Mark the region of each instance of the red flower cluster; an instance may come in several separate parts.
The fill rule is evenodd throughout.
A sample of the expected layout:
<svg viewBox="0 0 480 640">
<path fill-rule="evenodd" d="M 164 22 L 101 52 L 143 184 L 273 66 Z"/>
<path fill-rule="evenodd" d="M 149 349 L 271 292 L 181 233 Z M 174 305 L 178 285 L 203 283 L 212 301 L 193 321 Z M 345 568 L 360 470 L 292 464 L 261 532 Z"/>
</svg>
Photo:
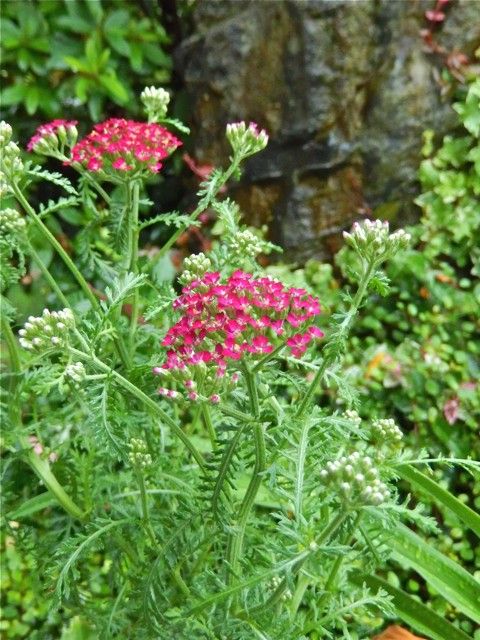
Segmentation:
<svg viewBox="0 0 480 640">
<path fill-rule="evenodd" d="M 183 143 L 163 127 L 154 123 L 146 123 L 123 119 L 112 118 L 102 123 L 95 125 L 93 131 L 75 145 L 72 150 L 72 161 L 82 163 L 91 171 L 96 171 L 107 168 L 111 168 L 122 171 L 129 171 L 140 168 L 146 168 L 153 173 L 157 173 L 162 166 L 161 161 Z"/>
<path fill-rule="evenodd" d="M 59 128 L 62 127 L 66 130 L 77 125 L 77 121 L 68 121 L 61 119 L 55 119 L 49 123 L 43 124 L 39 126 L 36 130 L 35 134 L 30 140 L 27 145 L 27 151 L 33 151 L 38 142 L 48 135 L 52 134 L 56 135 Z"/>
<path fill-rule="evenodd" d="M 162 343 L 169 348 L 165 365 L 154 369 L 155 373 L 174 374 L 190 391 L 195 365 L 209 365 L 213 367 L 217 378 L 223 378 L 228 362 L 240 360 L 244 356 L 261 357 L 285 343 L 295 357 L 301 356 L 314 338 L 323 337 L 323 332 L 311 323 L 320 312 L 319 302 L 304 289 L 286 288 L 279 282 L 268 277 L 255 279 L 253 275 L 242 271 L 235 271 L 222 285 L 219 272 L 207 273 L 200 279 L 194 281 L 182 290 L 182 295 L 174 302 L 174 308 L 182 312 L 182 317 L 168 332 Z"/>
</svg>

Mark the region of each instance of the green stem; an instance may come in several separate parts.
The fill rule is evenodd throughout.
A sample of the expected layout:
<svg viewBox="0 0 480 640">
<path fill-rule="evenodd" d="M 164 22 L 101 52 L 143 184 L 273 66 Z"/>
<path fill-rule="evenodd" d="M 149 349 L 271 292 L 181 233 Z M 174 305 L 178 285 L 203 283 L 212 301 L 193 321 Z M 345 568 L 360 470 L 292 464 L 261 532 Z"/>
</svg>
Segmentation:
<svg viewBox="0 0 480 640">
<path fill-rule="evenodd" d="M 324 602 L 330 591 L 338 573 L 345 557 L 345 553 L 343 553 L 337 557 L 333 565 L 325 584 L 324 591 L 319 600 L 318 606 Z M 347 532 L 341 544 L 349 544 L 354 536 L 355 529 L 359 526 L 363 512 L 360 511 Z"/>
<path fill-rule="evenodd" d="M 235 156 L 232 160 L 231 164 L 218 182 L 216 189 L 212 191 L 208 198 L 203 198 L 197 207 L 190 216 L 190 223 L 197 219 L 200 214 L 208 208 L 222 187 L 231 177 L 237 170 L 239 166 L 241 158 Z M 181 235 L 189 226 L 183 226 L 178 229 L 175 232 L 162 247 L 155 257 L 156 262 L 160 260 L 168 251 Z"/>
<path fill-rule="evenodd" d="M 252 367 L 251 371 L 255 373 L 261 369 L 265 364 L 275 358 L 281 351 L 284 347 L 286 343 L 282 343 L 271 352 L 272 353 L 267 354 L 262 358 Z"/>
<path fill-rule="evenodd" d="M 150 539 L 154 546 L 158 546 L 158 542 L 152 527 L 150 519 L 146 492 L 144 478 L 141 469 L 135 468 L 135 475 L 137 479 L 137 483 L 139 487 L 141 500 L 142 517 L 144 526 L 147 533 Z"/>
<path fill-rule="evenodd" d="M 138 274 L 138 253 L 139 231 L 139 222 L 138 218 L 139 210 L 139 190 L 140 186 L 138 181 L 134 181 L 133 184 L 129 183 L 127 187 L 130 192 L 129 200 L 130 208 L 128 220 L 129 230 L 129 271 L 135 274 Z M 131 310 L 129 338 L 129 359 L 132 360 L 134 349 L 135 334 L 137 327 L 139 311 L 139 291 L 137 287 L 133 294 L 133 298 Z"/>
<path fill-rule="evenodd" d="M 213 451 L 217 448 L 216 434 L 214 426 L 212 420 L 210 409 L 207 404 L 203 404 L 202 408 L 202 412 L 207 430 L 210 438 Z"/>
<path fill-rule="evenodd" d="M 135 397 L 152 411 L 163 422 L 169 427 L 172 431 L 184 444 L 203 471 L 205 471 L 205 464 L 202 456 L 187 436 L 176 424 L 173 420 L 156 402 L 128 380 L 96 357 L 96 355 L 85 353 L 70 346 L 70 352 L 82 359 L 90 362 L 97 369 L 111 376 L 118 384 Z"/>
<path fill-rule="evenodd" d="M 315 540 L 310 546 L 310 550 L 302 554 L 292 568 L 291 573 L 293 575 L 298 574 L 307 559 L 338 530 L 349 515 L 347 511 L 343 511 L 335 516 L 326 526 Z M 281 599 L 287 587 L 288 583 L 285 577 L 280 584 L 270 597 L 263 603 L 255 607 L 248 610 L 248 614 L 250 615 L 258 611 L 263 611 L 268 607 L 276 605 Z M 240 615 L 244 613 L 242 611 Z"/>
<path fill-rule="evenodd" d="M 33 245 L 29 242 L 29 252 L 31 256 L 39 268 L 50 287 L 64 307 L 70 308 L 70 304 L 63 293 L 55 280 L 42 260 L 39 255 L 33 247 Z"/>
<path fill-rule="evenodd" d="M 228 576 L 229 582 L 232 577 L 237 575 L 241 556 L 246 528 L 249 516 L 262 481 L 262 474 L 265 470 L 266 458 L 265 440 L 264 436 L 263 427 L 259 419 L 259 411 L 258 396 L 254 376 L 245 365 L 244 369 L 249 393 L 252 412 L 256 419 L 253 425 L 253 432 L 255 443 L 255 463 L 251 479 L 239 510 L 238 519 L 229 544 L 228 555 L 230 571 Z"/>
<path fill-rule="evenodd" d="M 69 514 L 78 519 L 82 520 L 86 514 L 78 507 L 68 495 L 51 470 L 49 463 L 35 454 L 27 437 L 23 435 L 18 435 L 18 441 L 19 445 L 23 452 L 24 457 L 27 462 L 64 509 Z M 6 316 L 2 314 L 1 323 L 3 336 L 6 342 L 9 354 L 11 366 L 15 376 L 11 385 L 11 390 L 12 406 L 16 409 L 11 414 L 20 429 L 21 427 L 21 415 L 19 402 L 14 393 L 18 377 L 21 373 L 21 362 L 15 337 Z"/>
<path fill-rule="evenodd" d="M 352 322 L 361 304 L 376 265 L 375 262 L 364 263 L 364 272 L 361 278 L 360 283 L 350 307 L 344 319 L 338 328 L 343 338 L 347 337 Z M 296 418 L 300 418 L 305 414 L 311 403 L 318 386 L 322 380 L 327 369 L 336 360 L 336 355 L 328 354 L 324 359 L 309 387 L 296 413 Z"/>
<path fill-rule="evenodd" d="M 95 310 L 101 311 L 100 304 L 86 281 L 68 254 L 39 217 L 23 195 L 16 184 L 12 184 L 12 188 L 16 198 L 31 218 L 37 228 L 50 245 L 55 249 L 64 262 L 67 267 L 70 271 L 87 298 Z"/>
<path fill-rule="evenodd" d="M 12 188 L 16 198 L 31 218 L 38 229 L 47 241 L 57 252 L 75 279 L 89 301 L 95 311 L 101 314 L 102 310 L 99 302 L 86 281 L 70 257 L 33 209 L 14 182 Z M 123 344 L 119 341 L 115 339 L 115 345 L 124 365 L 128 367 L 128 359 Z"/>
</svg>

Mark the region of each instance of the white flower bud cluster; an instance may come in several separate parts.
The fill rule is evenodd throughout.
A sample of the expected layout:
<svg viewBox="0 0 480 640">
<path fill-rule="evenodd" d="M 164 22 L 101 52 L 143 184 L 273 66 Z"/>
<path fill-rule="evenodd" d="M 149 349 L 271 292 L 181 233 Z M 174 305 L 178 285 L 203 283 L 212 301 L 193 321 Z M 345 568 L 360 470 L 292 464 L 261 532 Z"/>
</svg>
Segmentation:
<svg viewBox="0 0 480 640">
<path fill-rule="evenodd" d="M 338 488 L 345 500 L 352 504 L 360 505 L 379 505 L 389 498 L 389 491 L 386 485 L 380 480 L 378 471 L 373 465 L 372 459 L 367 456 L 362 456 L 358 451 L 347 456 L 343 456 L 335 461 L 327 463 L 326 468 L 319 473 L 327 486 Z"/>
<path fill-rule="evenodd" d="M 254 258 L 262 252 L 262 242 L 255 234 L 248 230 L 246 230 L 237 232 L 229 243 L 231 250 L 240 257 L 247 256 Z"/>
<path fill-rule="evenodd" d="M 60 311 L 55 311 L 51 312 L 47 309 L 44 310 L 42 316 L 38 317 L 30 316 L 24 326 L 19 332 L 19 341 L 21 346 L 26 349 L 40 352 L 54 347 L 58 348 L 67 346 L 70 330 L 74 328 L 74 317 L 70 309 L 67 308 Z"/>
<path fill-rule="evenodd" d="M 136 438 L 132 438 L 129 443 L 129 450 L 128 457 L 131 464 L 136 467 L 141 468 L 146 468 L 152 465 L 152 458 L 148 451 L 147 445 L 142 439 Z"/>
<path fill-rule="evenodd" d="M 355 222 L 350 233 L 346 232 L 343 233 L 346 243 L 356 250 L 360 255 L 368 260 L 384 260 L 392 256 L 400 250 L 407 248 L 412 237 L 402 229 L 390 234 L 389 229 L 389 222 L 378 220 L 373 221 L 368 219 L 361 222 Z"/>
<path fill-rule="evenodd" d="M 393 419 L 378 419 L 372 422 L 372 432 L 375 438 L 381 442 L 387 441 L 389 443 L 397 444 L 401 442 L 403 438 L 402 432 Z"/>
<path fill-rule="evenodd" d="M 12 127 L 4 121 L 0 121 L 0 148 L 4 147 L 10 142 L 12 135 Z"/>
<path fill-rule="evenodd" d="M 352 423 L 358 428 L 361 424 L 362 420 L 357 411 L 348 409 L 343 413 L 343 417 L 347 420 Z"/>
<path fill-rule="evenodd" d="M 156 121 L 164 118 L 167 112 L 170 99 L 170 94 L 165 89 L 152 86 L 150 87 L 146 87 L 142 92 L 140 96 L 141 100 L 145 106 L 145 110 L 150 121 Z"/>
<path fill-rule="evenodd" d="M 18 234 L 23 232 L 26 227 L 26 221 L 17 210 L 11 208 L 0 210 L 0 235 Z"/>
<path fill-rule="evenodd" d="M 85 379 L 86 375 L 86 371 L 84 366 L 82 362 L 78 361 L 70 364 L 66 367 L 64 374 L 66 378 L 69 378 L 74 385 L 77 386 Z"/>
<path fill-rule="evenodd" d="M 22 176 L 24 169 L 24 165 L 20 155 L 20 150 L 17 144 L 10 140 L 7 144 L 0 144 L 0 151 L 2 163 L 2 176 L 1 180 L 3 189 L 3 184 L 5 181 L 8 185 L 9 181 Z M 9 136 L 4 136 L 5 140 Z"/>
<path fill-rule="evenodd" d="M 189 284 L 195 280 L 201 277 L 211 269 L 212 265 L 211 260 L 203 253 L 199 253 L 186 258 L 183 264 L 184 270 L 179 279 L 180 283 L 184 286 Z"/>
<path fill-rule="evenodd" d="M 226 128 L 226 136 L 234 152 L 234 154 L 245 158 L 261 151 L 268 145 L 268 136 L 265 130 L 260 130 L 256 124 L 251 122 L 248 126 L 243 121 L 241 122 L 228 124 Z"/>
</svg>

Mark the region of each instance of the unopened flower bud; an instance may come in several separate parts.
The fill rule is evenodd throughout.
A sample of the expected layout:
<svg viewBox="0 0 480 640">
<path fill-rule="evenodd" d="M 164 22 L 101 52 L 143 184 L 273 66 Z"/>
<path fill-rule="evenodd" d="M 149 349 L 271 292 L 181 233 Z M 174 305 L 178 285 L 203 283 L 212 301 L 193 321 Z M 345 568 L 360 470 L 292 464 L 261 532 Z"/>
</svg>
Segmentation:
<svg viewBox="0 0 480 640">
<path fill-rule="evenodd" d="M 379 419 L 372 422 L 372 434 L 375 440 L 381 443 L 392 444 L 396 444 L 400 443 L 403 437 L 402 432 L 393 419 Z"/>
<path fill-rule="evenodd" d="M 255 234 L 248 230 L 247 230 L 237 232 L 229 242 L 229 246 L 232 252 L 240 257 L 247 256 L 254 258 L 262 252 L 263 248 L 261 239 L 256 236 Z"/>
<path fill-rule="evenodd" d="M 371 457 L 361 455 L 358 451 L 346 456 L 342 456 L 338 460 L 328 462 L 325 469 L 320 471 L 320 477 L 324 486 L 330 490 L 337 487 L 341 494 L 343 499 L 355 506 L 368 505 L 366 504 L 378 505 L 388 499 L 389 495 L 388 487 L 380 480 L 378 472 L 372 465 Z"/>
<path fill-rule="evenodd" d="M 226 128 L 226 136 L 235 154 L 245 158 L 252 155 L 264 149 L 268 143 L 268 136 L 265 130 L 259 130 L 257 125 L 251 122 L 247 127 L 246 122 L 240 122 L 228 124 Z"/>
<path fill-rule="evenodd" d="M 344 232 L 344 236 L 346 243 L 356 250 L 360 255 L 370 261 L 376 261 L 380 263 L 389 258 L 402 249 L 407 248 L 411 239 L 410 235 L 403 230 L 398 230 L 390 235 L 388 222 L 379 220 L 367 220 L 360 222 L 355 222 L 350 232 Z"/>
<path fill-rule="evenodd" d="M 188 285 L 195 280 L 200 278 L 211 269 L 212 264 L 210 259 L 202 253 L 198 253 L 186 258 L 183 265 L 184 270 L 179 279 L 180 283 L 184 286 Z"/>
<path fill-rule="evenodd" d="M 164 118 L 167 112 L 170 99 L 170 94 L 164 89 L 151 86 L 144 89 L 141 94 L 140 97 L 145 107 L 146 112 L 150 122 L 155 122 Z"/>
<path fill-rule="evenodd" d="M 0 121 L 0 148 L 2 148 L 10 142 L 12 135 L 12 128 L 6 121 Z"/>
<path fill-rule="evenodd" d="M 67 308 L 60 311 L 55 311 L 51 312 L 47 309 L 44 310 L 42 316 L 38 317 L 30 316 L 22 329 L 19 333 L 19 342 L 23 348 L 30 350 L 34 349 L 40 352 L 51 347 L 68 347 L 70 331 L 74 328 L 75 325 L 73 313 Z"/>
<path fill-rule="evenodd" d="M 73 382 L 75 386 L 80 384 L 85 378 L 86 374 L 85 368 L 82 362 L 76 362 L 68 365 L 65 370 L 65 377 L 69 378 Z"/>
<path fill-rule="evenodd" d="M 130 450 L 128 456 L 131 463 L 134 467 L 142 468 L 146 468 L 152 465 L 152 457 L 148 452 L 148 448 L 145 442 L 138 438 L 132 438 L 128 445 Z"/>
<path fill-rule="evenodd" d="M 221 399 L 219 395 L 218 394 L 214 394 L 210 396 L 210 402 L 213 404 L 219 404 Z"/>
<path fill-rule="evenodd" d="M 15 235 L 23 232 L 26 227 L 26 221 L 17 210 L 11 208 L 0 210 L 0 236 L 5 236 L 9 234 Z"/>
</svg>

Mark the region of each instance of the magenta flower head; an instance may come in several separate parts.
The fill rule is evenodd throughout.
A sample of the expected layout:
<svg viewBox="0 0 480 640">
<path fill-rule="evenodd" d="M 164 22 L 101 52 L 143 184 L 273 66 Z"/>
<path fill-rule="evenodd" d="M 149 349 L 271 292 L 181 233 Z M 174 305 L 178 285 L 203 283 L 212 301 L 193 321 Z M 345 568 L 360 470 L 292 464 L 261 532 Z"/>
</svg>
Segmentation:
<svg viewBox="0 0 480 640">
<path fill-rule="evenodd" d="M 76 128 L 77 121 L 68 121 L 60 119 L 56 119 L 51 122 L 39 126 L 27 145 L 27 150 L 48 155 L 57 150 L 59 145 L 65 145 L 69 147 L 75 144 L 78 136 L 78 132 Z"/>
<path fill-rule="evenodd" d="M 107 171 L 111 170 L 123 172 L 146 171 L 152 173 L 156 173 L 161 169 L 163 160 L 183 143 L 166 129 L 158 124 L 141 122 L 130 120 L 112 118 L 102 123 L 95 125 L 93 131 L 77 143 L 72 150 L 71 161 L 82 164 L 90 171 L 95 172 L 100 170 Z"/>
<path fill-rule="evenodd" d="M 293 356 L 300 357 L 312 341 L 323 336 L 323 332 L 313 324 L 320 311 L 320 303 L 304 289 L 287 288 L 280 282 L 269 277 L 254 278 L 252 274 L 237 270 L 223 283 L 218 272 L 207 272 L 184 287 L 181 295 L 174 303 L 174 308 L 181 313 L 180 319 L 167 333 L 162 343 L 167 349 L 166 360 L 161 368 L 164 377 L 168 377 L 184 386 L 187 392 L 194 386 L 199 395 L 210 400 L 222 390 L 233 388 L 238 379 L 239 360 L 258 360 L 281 346 L 288 347 Z M 227 375 L 227 368 L 234 369 L 233 375 Z"/>
</svg>

